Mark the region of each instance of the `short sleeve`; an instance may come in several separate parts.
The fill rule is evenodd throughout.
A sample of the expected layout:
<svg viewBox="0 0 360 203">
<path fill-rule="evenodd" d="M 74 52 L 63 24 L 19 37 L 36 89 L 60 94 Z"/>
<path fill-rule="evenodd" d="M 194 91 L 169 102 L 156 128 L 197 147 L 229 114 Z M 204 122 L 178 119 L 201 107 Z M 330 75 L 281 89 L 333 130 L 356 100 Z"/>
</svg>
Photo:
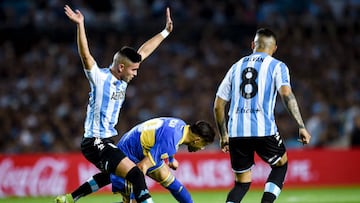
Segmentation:
<svg viewBox="0 0 360 203">
<path fill-rule="evenodd" d="M 232 74 L 234 67 L 233 69 L 234 65 L 233 67 L 229 69 L 229 70 L 222 81 L 220 85 L 216 94 L 216 96 L 217 96 L 226 101 L 229 101 L 231 98 L 231 88 L 232 78 Z"/>
<path fill-rule="evenodd" d="M 279 90 L 281 86 L 291 86 L 290 83 L 290 79 L 289 70 L 286 64 L 285 64 L 281 62 L 275 68 L 275 77 L 276 89 Z"/>
<path fill-rule="evenodd" d="M 94 64 L 90 70 L 84 69 L 85 74 L 88 79 L 90 83 L 94 85 L 98 83 L 97 82 L 100 76 L 100 69 L 97 64 L 98 63 L 94 63 Z"/>
</svg>

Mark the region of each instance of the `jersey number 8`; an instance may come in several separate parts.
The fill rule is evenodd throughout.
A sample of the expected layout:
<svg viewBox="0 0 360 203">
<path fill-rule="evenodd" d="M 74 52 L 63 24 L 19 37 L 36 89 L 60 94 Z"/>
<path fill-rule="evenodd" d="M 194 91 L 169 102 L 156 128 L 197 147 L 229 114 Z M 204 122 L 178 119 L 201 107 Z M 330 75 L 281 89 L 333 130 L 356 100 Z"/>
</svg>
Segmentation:
<svg viewBox="0 0 360 203">
<path fill-rule="evenodd" d="M 256 81 L 258 74 L 257 70 L 251 67 L 248 67 L 244 69 L 241 75 L 242 83 L 241 81 L 240 88 L 241 96 L 247 99 L 253 98 L 257 93 L 258 91 L 258 86 L 256 82 Z"/>
</svg>

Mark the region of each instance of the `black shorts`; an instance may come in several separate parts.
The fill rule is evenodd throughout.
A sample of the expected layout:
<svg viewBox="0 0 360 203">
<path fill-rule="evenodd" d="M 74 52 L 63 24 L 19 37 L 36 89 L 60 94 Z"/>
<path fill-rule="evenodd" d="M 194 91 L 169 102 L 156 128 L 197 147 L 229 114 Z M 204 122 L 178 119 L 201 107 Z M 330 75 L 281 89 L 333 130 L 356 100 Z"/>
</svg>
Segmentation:
<svg viewBox="0 0 360 203">
<path fill-rule="evenodd" d="M 81 150 L 86 159 L 92 163 L 99 169 L 103 172 L 114 173 L 119 162 L 127 156 L 115 145 L 114 146 L 114 141 L 110 138 L 102 138 L 104 139 L 96 138 L 83 138 L 81 144 Z"/>
<path fill-rule="evenodd" d="M 271 166 L 275 165 L 281 158 L 285 154 L 286 150 L 284 143 L 280 135 L 278 134 L 272 136 L 258 137 L 245 137 L 229 138 L 229 147 L 232 169 L 236 172 L 244 172 L 250 170 L 253 165 L 255 164 L 254 160 L 254 156 L 255 152 L 257 153 L 260 158 L 266 162 Z"/>
</svg>

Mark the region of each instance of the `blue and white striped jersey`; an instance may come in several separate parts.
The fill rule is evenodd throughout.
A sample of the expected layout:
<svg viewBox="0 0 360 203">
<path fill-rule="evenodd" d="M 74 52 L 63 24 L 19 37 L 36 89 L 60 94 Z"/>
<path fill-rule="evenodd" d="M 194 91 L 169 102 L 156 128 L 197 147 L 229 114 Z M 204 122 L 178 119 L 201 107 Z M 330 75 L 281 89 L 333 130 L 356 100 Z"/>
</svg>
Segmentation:
<svg viewBox="0 0 360 203">
<path fill-rule="evenodd" d="M 97 64 L 93 64 L 95 65 L 89 70 L 84 69 L 86 75 L 89 81 L 91 89 L 89 95 L 89 102 L 87 107 L 87 111 L 85 123 L 85 130 L 84 137 L 90 138 L 95 137 L 106 138 L 111 137 L 117 135 L 115 127 L 118 121 L 120 110 L 125 99 L 125 95 L 126 89 L 128 84 L 124 81 L 119 80 L 115 77 L 111 73 L 109 68 L 100 69 Z"/>
<path fill-rule="evenodd" d="M 228 125 L 229 137 L 257 137 L 274 135 L 277 131 L 274 115 L 274 109 L 276 101 L 277 91 L 281 86 L 285 85 L 290 86 L 290 79 L 288 67 L 282 62 L 265 53 L 257 52 L 242 58 L 231 67 L 219 87 L 216 95 L 222 99 L 227 101 L 231 101 L 229 111 L 229 118 Z"/>
</svg>

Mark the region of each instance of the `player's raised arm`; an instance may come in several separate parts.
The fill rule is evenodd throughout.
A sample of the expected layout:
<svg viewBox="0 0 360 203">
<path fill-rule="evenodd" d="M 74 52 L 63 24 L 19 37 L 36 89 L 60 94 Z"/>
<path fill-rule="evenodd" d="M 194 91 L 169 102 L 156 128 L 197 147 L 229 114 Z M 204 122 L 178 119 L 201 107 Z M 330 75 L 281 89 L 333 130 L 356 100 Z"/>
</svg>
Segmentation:
<svg viewBox="0 0 360 203">
<path fill-rule="evenodd" d="M 84 17 L 80 11 L 75 9 L 75 13 L 68 5 L 65 5 L 64 9 L 66 14 L 70 20 L 77 24 L 77 39 L 78 51 L 84 68 L 88 70 L 90 70 L 93 65 L 95 64 L 95 60 L 94 59 L 90 53 L 88 45 L 88 43 L 85 30 L 84 21 Z"/>
<path fill-rule="evenodd" d="M 166 10 L 166 25 L 163 31 L 157 34 L 150 39 L 145 42 L 138 50 L 138 52 L 142 57 L 142 61 L 146 59 L 159 45 L 172 31 L 173 29 L 173 23 L 170 14 L 170 10 L 168 7 Z"/>
</svg>

